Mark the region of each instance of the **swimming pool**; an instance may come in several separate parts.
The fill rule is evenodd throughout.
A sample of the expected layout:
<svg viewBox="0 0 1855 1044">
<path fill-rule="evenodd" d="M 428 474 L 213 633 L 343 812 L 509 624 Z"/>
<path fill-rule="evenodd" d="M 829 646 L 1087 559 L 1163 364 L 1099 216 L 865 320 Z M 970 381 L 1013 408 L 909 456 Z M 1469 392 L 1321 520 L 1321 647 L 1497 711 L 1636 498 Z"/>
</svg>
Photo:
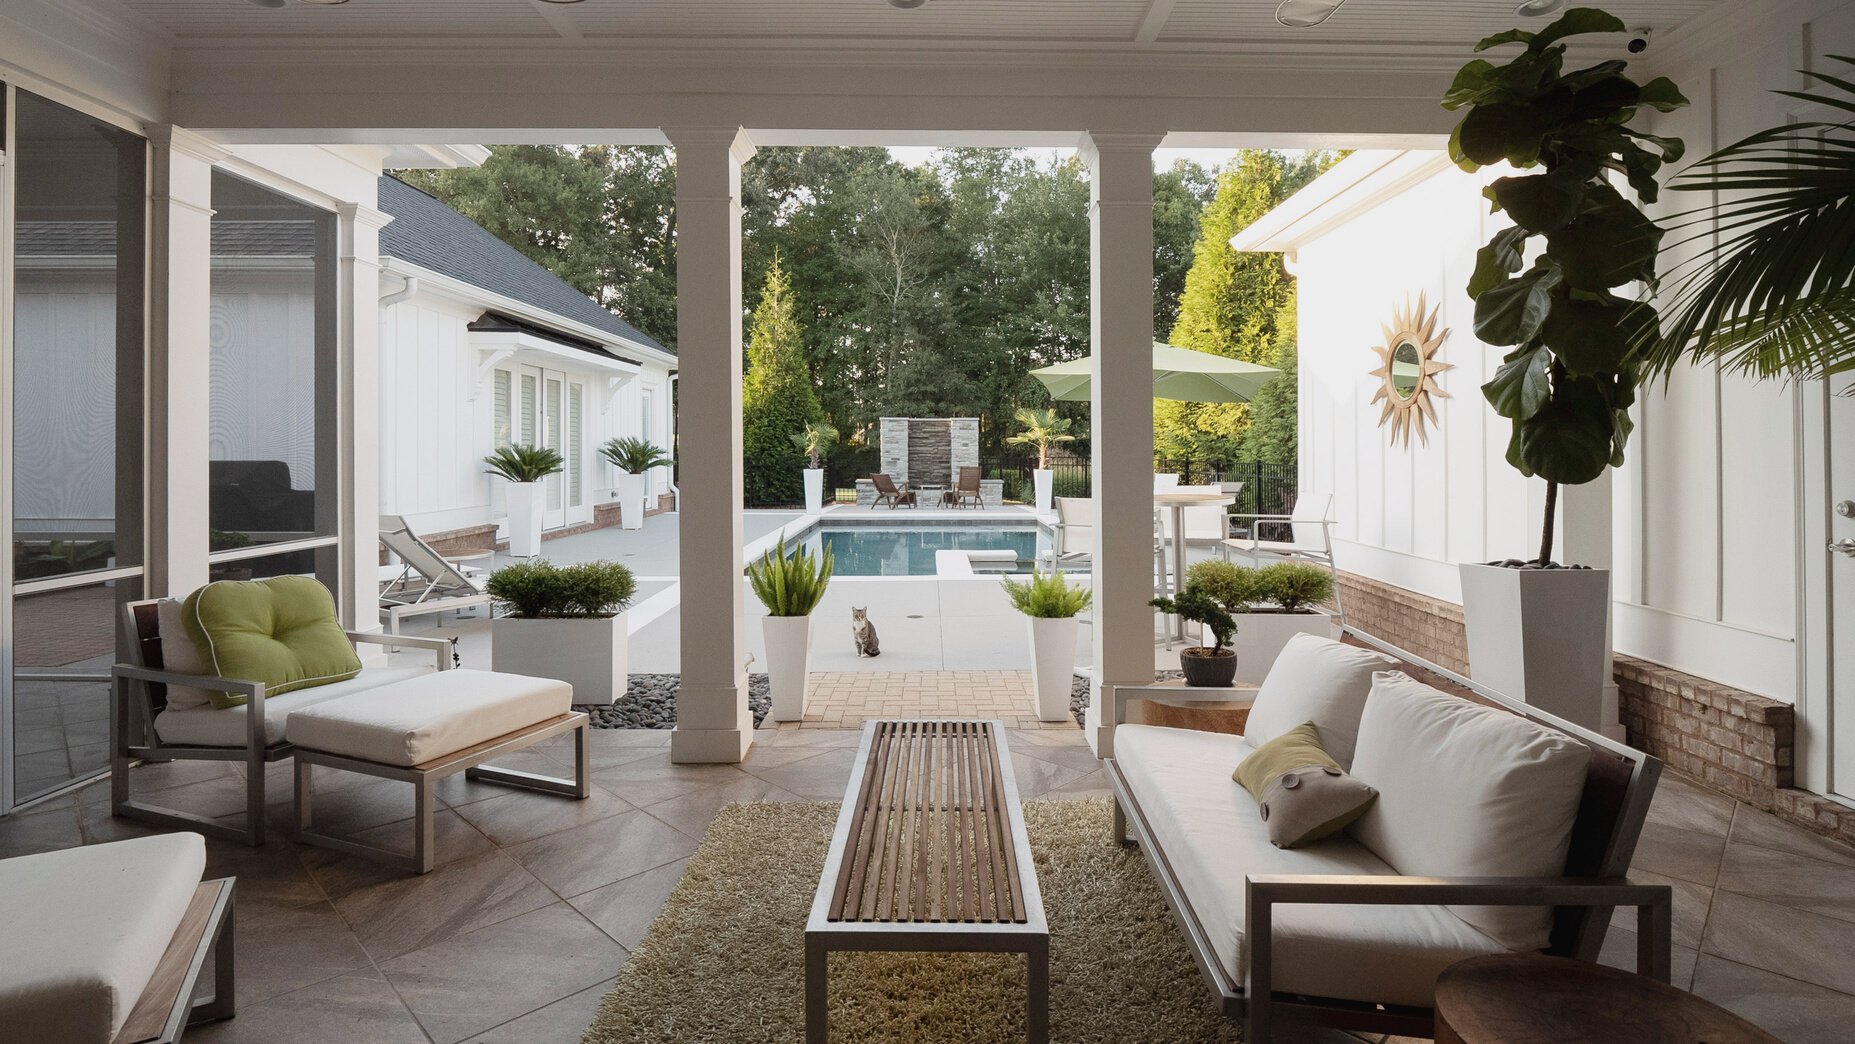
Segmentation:
<svg viewBox="0 0 1855 1044">
<path fill-rule="evenodd" d="M 1048 531 L 1036 525 L 964 524 L 917 523 L 909 525 L 822 525 L 805 534 L 805 544 L 814 553 L 828 546 L 834 558 L 837 576 L 935 576 L 937 550 L 1011 550 L 1018 556 L 1018 566 L 999 571 L 1028 571 L 1040 553 L 1047 553 L 1050 545 Z"/>
</svg>

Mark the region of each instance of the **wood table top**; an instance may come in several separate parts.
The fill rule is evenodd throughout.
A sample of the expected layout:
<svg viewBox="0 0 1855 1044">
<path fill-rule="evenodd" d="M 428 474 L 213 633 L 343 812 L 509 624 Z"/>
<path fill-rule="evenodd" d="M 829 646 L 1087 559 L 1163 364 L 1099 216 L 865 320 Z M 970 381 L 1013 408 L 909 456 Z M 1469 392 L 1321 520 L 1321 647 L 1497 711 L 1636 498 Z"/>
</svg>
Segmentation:
<svg viewBox="0 0 1855 1044">
<path fill-rule="evenodd" d="M 1439 1044 L 1542 1044 L 1575 1041 L 1627 1041 L 1637 1044 L 1776 1044 L 1778 1039 L 1745 1020 L 1693 994 L 1643 976 L 1597 964 L 1540 954 L 1506 954 L 1473 958 L 1453 964 L 1438 977 L 1435 992 L 1436 1038 Z"/>
</svg>

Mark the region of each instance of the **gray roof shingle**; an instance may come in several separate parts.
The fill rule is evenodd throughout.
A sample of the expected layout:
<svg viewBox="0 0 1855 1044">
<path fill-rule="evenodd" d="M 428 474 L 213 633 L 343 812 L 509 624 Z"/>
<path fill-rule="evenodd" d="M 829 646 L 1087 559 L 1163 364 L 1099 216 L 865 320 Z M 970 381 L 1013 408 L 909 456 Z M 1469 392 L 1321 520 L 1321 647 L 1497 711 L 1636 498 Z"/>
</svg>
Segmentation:
<svg viewBox="0 0 1855 1044">
<path fill-rule="evenodd" d="M 395 219 L 381 230 L 380 252 L 388 255 L 648 347 L 667 352 L 667 348 L 438 199 L 391 176 L 380 177 L 378 208 Z"/>
</svg>

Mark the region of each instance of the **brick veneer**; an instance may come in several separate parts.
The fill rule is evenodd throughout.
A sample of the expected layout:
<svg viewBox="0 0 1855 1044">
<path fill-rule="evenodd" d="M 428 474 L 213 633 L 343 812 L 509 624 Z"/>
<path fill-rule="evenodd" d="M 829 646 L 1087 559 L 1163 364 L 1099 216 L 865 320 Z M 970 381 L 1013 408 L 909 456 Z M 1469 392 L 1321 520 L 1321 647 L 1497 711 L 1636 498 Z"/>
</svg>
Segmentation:
<svg viewBox="0 0 1855 1044">
<path fill-rule="evenodd" d="M 1793 787 L 1795 744 L 1794 709 L 1789 705 L 1633 657 L 1617 655 L 1613 668 L 1619 692 L 1620 714 L 1631 744 L 1662 759 L 1669 768 L 1731 797 L 1804 826 L 1855 842 L 1855 809 Z M 1340 587 L 1349 625 L 1406 652 L 1463 675 L 1469 675 L 1462 607 L 1356 574 L 1342 573 Z"/>
</svg>

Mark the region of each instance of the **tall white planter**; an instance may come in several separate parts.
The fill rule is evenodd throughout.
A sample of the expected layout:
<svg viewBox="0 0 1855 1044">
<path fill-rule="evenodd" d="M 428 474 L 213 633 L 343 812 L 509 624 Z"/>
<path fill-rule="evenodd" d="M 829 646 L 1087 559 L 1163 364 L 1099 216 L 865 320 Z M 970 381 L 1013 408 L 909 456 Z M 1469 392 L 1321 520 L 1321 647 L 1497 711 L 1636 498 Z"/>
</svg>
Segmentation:
<svg viewBox="0 0 1855 1044">
<path fill-rule="evenodd" d="M 803 470 L 805 509 L 808 514 L 819 514 L 823 507 L 823 484 L 824 470 L 817 468 L 808 468 Z"/>
<path fill-rule="evenodd" d="M 1051 511 L 1053 504 L 1053 474 L 1051 469 L 1045 468 L 1033 469 L 1034 497 L 1036 511 L 1042 513 Z"/>
<path fill-rule="evenodd" d="M 573 685 L 573 704 L 610 704 L 623 695 L 628 684 L 628 614 L 621 613 L 611 617 L 523 619 L 506 617 L 491 620 L 492 671 L 557 679 Z"/>
<path fill-rule="evenodd" d="M 647 479 L 645 475 L 622 472 L 618 476 L 617 497 L 621 507 L 620 529 L 633 530 L 642 528 L 645 509 Z"/>
<path fill-rule="evenodd" d="M 1608 665 L 1607 630 L 1611 580 L 1607 570 L 1521 569 L 1466 563 L 1460 569 L 1471 677 L 1478 683 L 1595 732 L 1603 729 L 1602 703 Z"/>
<path fill-rule="evenodd" d="M 1043 721 L 1063 721 L 1069 717 L 1078 631 L 1078 617 L 1052 618 L 1026 617 L 1032 646 L 1032 686 L 1038 718 Z"/>
<path fill-rule="evenodd" d="M 812 615 L 799 616 L 766 616 L 763 622 L 771 696 L 770 718 L 777 722 L 800 721 L 804 718 L 811 658 Z"/>
<path fill-rule="evenodd" d="M 1267 675 L 1284 647 L 1296 635 L 1306 633 L 1332 638 L 1337 637 L 1332 616 L 1317 611 L 1292 613 L 1274 612 L 1253 612 L 1234 615 L 1239 629 L 1230 646 L 1238 653 L 1239 665 L 1235 680 L 1237 684 L 1259 685 Z"/>
<path fill-rule="evenodd" d="M 510 556 L 519 557 L 534 557 L 540 554 L 541 535 L 544 523 L 544 501 L 541 482 L 511 483 L 507 487 L 507 523 Z"/>
</svg>

